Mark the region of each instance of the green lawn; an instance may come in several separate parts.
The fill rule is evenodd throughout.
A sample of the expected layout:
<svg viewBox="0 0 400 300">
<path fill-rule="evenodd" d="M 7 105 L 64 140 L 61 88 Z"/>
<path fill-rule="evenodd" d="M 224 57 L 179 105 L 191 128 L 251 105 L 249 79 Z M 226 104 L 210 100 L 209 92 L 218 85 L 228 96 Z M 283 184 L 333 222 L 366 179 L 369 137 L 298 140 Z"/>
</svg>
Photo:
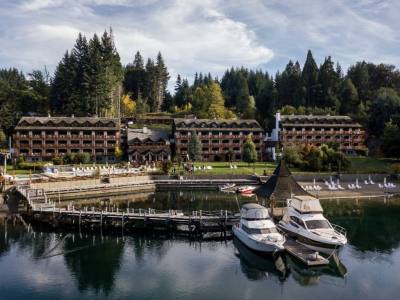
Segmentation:
<svg viewBox="0 0 400 300">
<path fill-rule="evenodd" d="M 350 169 L 346 171 L 349 173 L 390 173 L 391 171 L 390 165 L 399 161 L 388 159 L 383 158 L 367 157 L 348 157 L 351 163 Z"/>
<path fill-rule="evenodd" d="M 212 170 L 196 170 L 194 174 L 238 174 L 245 175 L 252 174 L 257 173 L 255 174 L 261 175 L 264 173 L 264 169 L 268 174 L 272 173 L 276 166 L 276 163 L 270 162 L 259 162 L 255 163 L 253 169 L 253 164 L 248 165 L 247 163 L 239 162 L 235 162 L 231 164 L 238 167 L 235 169 L 230 169 L 230 162 L 205 162 L 203 163 L 195 163 L 195 167 L 204 166 L 212 166 Z"/>
</svg>

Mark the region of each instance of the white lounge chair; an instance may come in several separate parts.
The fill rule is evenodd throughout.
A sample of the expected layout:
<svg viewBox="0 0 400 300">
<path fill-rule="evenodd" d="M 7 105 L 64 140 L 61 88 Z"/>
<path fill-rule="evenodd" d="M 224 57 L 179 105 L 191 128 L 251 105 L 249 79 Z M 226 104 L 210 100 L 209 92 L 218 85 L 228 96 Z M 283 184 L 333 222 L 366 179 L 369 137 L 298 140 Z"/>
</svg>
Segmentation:
<svg viewBox="0 0 400 300">
<path fill-rule="evenodd" d="M 364 180 L 364 184 L 367 185 L 369 185 L 369 182 L 366 180 Z"/>
</svg>

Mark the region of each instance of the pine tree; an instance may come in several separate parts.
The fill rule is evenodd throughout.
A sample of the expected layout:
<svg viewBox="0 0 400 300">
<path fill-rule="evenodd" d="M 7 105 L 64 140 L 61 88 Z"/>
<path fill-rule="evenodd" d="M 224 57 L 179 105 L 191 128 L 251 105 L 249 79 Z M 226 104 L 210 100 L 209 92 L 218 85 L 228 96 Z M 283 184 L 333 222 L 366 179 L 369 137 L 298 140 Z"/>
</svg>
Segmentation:
<svg viewBox="0 0 400 300">
<path fill-rule="evenodd" d="M 318 82 L 318 71 L 319 73 L 318 67 L 315 61 L 311 52 L 311 50 L 308 50 L 306 61 L 303 67 L 302 74 L 302 78 L 305 88 L 305 105 L 308 106 L 315 106 L 315 104 L 316 100 L 315 100 L 317 92 L 316 90 Z"/>
<path fill-rule="evenodd" d="M 50 105 L 53 110 L 58 113 L 64 115 L 71 115 L 75 113 L 80 112 L 81 107 L 79 98 L 75 96 L 75 89 L 76 67 L 75 69 L 76 62 L 74 56 L 70 55 L 68 51 L 67 51 L 62 59 L 59 63 L 55 71 L 55 73 L 51 83 L 50 100 Z"/>
<path fill-rule="evenodd" d="M 336 109 L 334 110 L 339 110 L 339 102 L 338 98 L 340 82 L 337 74 L 334 67 L 334 63 L 332 61 L 330 56 L 328 56 L 323 63 L 320 68 L 318 76 L 318 80 L 321 87 L 322 92 L 316 104 L 320 107 L 330 107 Z"/>
<path fill-rule="evenodd" d="M 341 93 L 341 102 L 340 113 L 343 114 L 350 114 L 352 115 L 356 113 L 359 103 L 358 93 L 357 90 L 349 77 L 344 81 Z"/>
<path fill-rule="evenodd" d="M 122 85 L 123 75 L 123 69 L 120 61 L 120 57 L 117 51 L 114 43 L 114 39 L 112 29 L 111 27 L 109 31 L 110 32 L 104 31 L 103 35 L 101 39 L 102 61 L 105 79 L 104 93 L 105 93 L 101 109 L 103 112 L 103 114 L 108 114 L 112 116 L 117 116 L 119 113 L 115 111 L 119 108 L 120 102 L 120 93 Z"/>
<path fill-rule="evenodd" d="M 291 105 L 297 107 L 303 104 L 303 98 L 302 77 L 301 70 L 300 66 L 298 62 L 294 63 L 290 60 L 284 71 L 280 75 L 279 72 L 276 76 L 276 86 L 278 93 L 278 106 Z"/>
<path fill-rule="evenodd" d="M 244 114 L 248 109 L 250 102 L 250 96 L 247 81 L 243 74 L 239 74 L 238 79 L 238 91 L 237 96 L 236 111 L 240 114 Z"/>
<path fill-rule="evenodd" d="M 133 98 L 137 99 L 140 94 L 144 95 L 146 88 L 146 72 L 144 66 L 144 62 L 142 57 L 139 51 L 137 51 L 134 57 L 134 61 L 126 66 L 125 71 L 124 79 L 124 83 L 123 83 L 125 91 L 131 93 Z"/>
<path fill-rule="evenodd" d="M 109 91 L 107 87 L 107 79 L 105 70 L 105 66 L 102 62 L 102 45 L 100 40 L 96 33 L 93 37 L 89 43 L 90 62 L 89 73 L 89 78 L 90 94 L 88 100 L 90 104 L 90 114 L 100 115 L 102 111 L 102 108 L 109 106 Z"/>
<path fill-rule="evenodd" d="M 364 102 L 365 104 L 369 99 L 370 101 L 370 94 L 371 94 L 369 86 L 370 84 L 369 82 L 370 80 L 368 64 L 364 61 L 360 62 L 358 62 L 354 65 L 349 68 L 347 74 L 347 75 L 352 81 L 358 92 L 360 100 Z"/>
<path fill-rule="evenodd" d="M 143 99 L 146 101 L 149 108 L 150 112 L 152 112 L 156 111 L 157 105 L 157 89 L 156 72 L 156 68 L 153 60 L 149 58 L 147 61 L 145 69 L 146 73 L 145 88 L 143 95 Z"/>
<path fill-rule="evenodd" d="M 72 50 L 71 55 L 75 64 L 74 67 L 73 90 L 71 90 L 71 96 L 75 99 L 81 99 L 80 108 L 76 113 L 84 115 L 91 113 L 91 108 L 92 104 L 89 99 L 90 91 L 89 73 L 90 71 L 90 62 L 89 45 L 87 41 L 86 37 L 79 33 L 78 37 Z"/>
<path fill-rule="evenodd" d="M 169 74 L 165 65 L 164 61 L 160 52 L 159 52 L 157 56 L 157 58 L 155 68 L 155 92 L 155 103 L 156 105 L 154 110 L 158 112 L 161 111 L 161 108 L 165 99 L 166 90 L 169 78 Z"/>
</svg>

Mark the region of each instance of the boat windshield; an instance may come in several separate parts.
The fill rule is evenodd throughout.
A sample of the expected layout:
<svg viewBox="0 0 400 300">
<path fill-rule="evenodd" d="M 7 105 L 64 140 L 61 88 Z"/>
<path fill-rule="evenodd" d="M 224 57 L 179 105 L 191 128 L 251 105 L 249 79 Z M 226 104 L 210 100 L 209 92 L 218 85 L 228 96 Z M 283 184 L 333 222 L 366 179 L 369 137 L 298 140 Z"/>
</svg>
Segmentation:
<svg viewBox="0 0 400 300">
<path fill-rule="evenodd" d="M 250 228 L 246 226 L 242 225 L 242 228 L 246 233 L 251 234 L 263 234 L 276 233 L 278 232 L 276 228 L 275 227 L 269 228 Z"/>
<path fill-rule="evenodd" d="M 332 228 L 330 224 L 327 220 L 308 220 L 310 221 L 305 221 L 305 223 L 308 229 L 328 229 Z"/>
</svg>

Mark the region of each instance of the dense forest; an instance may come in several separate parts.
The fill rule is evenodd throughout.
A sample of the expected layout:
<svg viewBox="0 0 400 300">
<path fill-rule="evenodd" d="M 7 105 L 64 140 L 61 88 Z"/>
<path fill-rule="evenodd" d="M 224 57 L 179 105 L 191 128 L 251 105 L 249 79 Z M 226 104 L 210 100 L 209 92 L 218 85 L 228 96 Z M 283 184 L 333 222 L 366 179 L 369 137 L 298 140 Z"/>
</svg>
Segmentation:
<svg viewBox="0 0 400 300">
<path fill-rule="evenodd" d="M 89 39 L 80 33 L 71 51 L 65 52 L 52 76 L 45 70 L 34 70 L 26 75 L 16 69 L 0 69 L 0 140 L 11 134 L 13 128 L 20 117 L 24 115 L 38 115 L 115 116 L 132 116 L 137 114 L 152 113 L 192 114 L 201 118 L 255 118 L 268 129 L 273 123 L 273 116 L 276 111 L 292 114 L 348 114 L 367 128 L 369 147 L 372 153 L 398 157 L 400 146 L 400 72 L 394 65 L 378 64 L 363 61 L 355 62 L 345 73 L 338 62 L 334 62 L 329 55 L 319 66 L 309 50 L 303 67 L 299 62 L 289 61 L 284 69 L 274 74 L 261 70 L 251 70 L 243 67 L 227 69 L 221 78 L 214 78 L 211 74 L 195 73 L 193 82 L 178 75 L 176 79 L 173 95 L 167 89 L 170 76 L 161 53 L 155 58 L 144 59 L 138 51 L 132 58 L 132 62 L 123 67 L 115 44 L 111 28 L 100 36 L 95 34 Z"/>
</svg>

